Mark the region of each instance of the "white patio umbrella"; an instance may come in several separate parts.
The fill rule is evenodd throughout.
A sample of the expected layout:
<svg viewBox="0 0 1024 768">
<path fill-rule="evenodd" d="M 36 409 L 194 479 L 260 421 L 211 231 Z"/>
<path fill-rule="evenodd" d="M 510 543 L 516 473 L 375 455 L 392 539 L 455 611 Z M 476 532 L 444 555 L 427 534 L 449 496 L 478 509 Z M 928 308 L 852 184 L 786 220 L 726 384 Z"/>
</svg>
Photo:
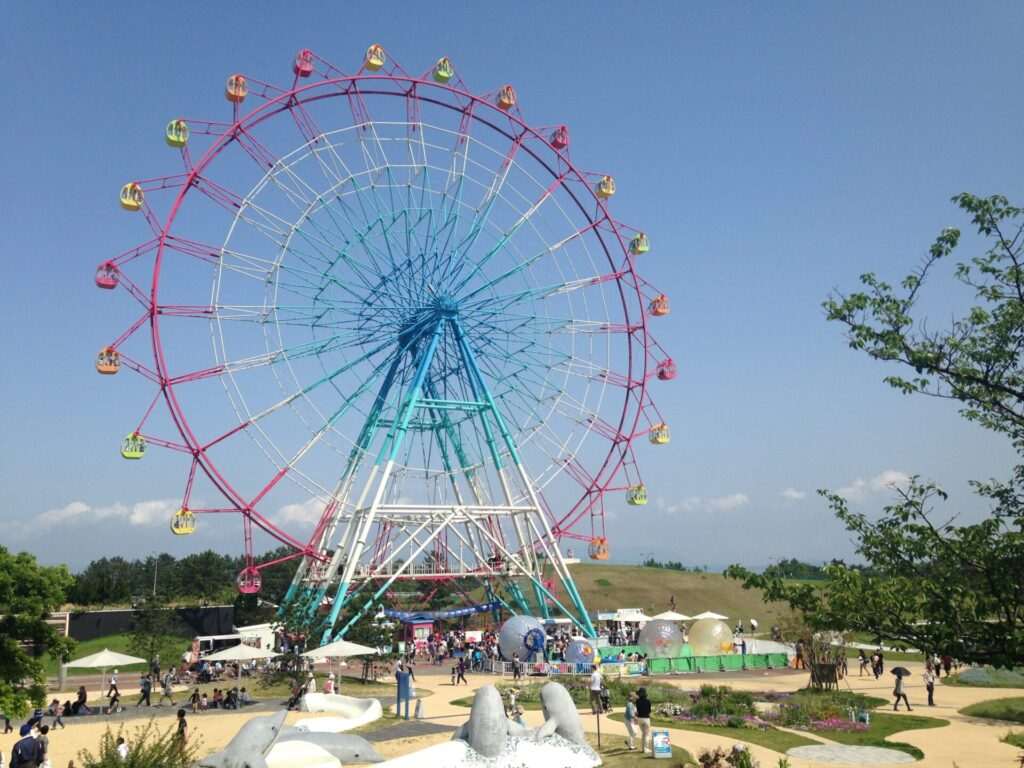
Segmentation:
<svg viewBox="0 0 1024 768">
<path fill-rule="evenodd" d="M 729 617 L 709 611 L 706 611 L 690 618 L 693 620 L 711 619 L 720 620 L 725 620 Z"/>
<path fill-rule="evenodd" d="M 228 647 L 220 651 L 204 656 L 203 659 L 207 661 L 241 661 L 272 658 L 280 654 L 272 650 L 255 648 L 240 642 L 238 645 Z M 240 664 L 235 677 L 240 677 Z"/>
<path fill-rule="evenodd" d="M 354 656 L 369 655 L 375 655 L 379 653 L 377 649 L 363 645 L 344 640 L 339 640 L 303 653 L 301 656 L 314 659 L 337 658 L 346 658 Z"/>
<path fill-rule="evenodd" d="M 653 619 L 679 622 L 680 621 L 687 621 L 691 619 L 691 617 L 685 615 L 674 611 L 667 611 L 653 617 Z"/>
<path fill-rule="evenodd" d="M 100 668 L 102 680 L 101 679 L 100 696 L 103 692 L 102 688 L 106 683 L 106 670 L 128 664 L 146 663 L 145 659 L 105 649 L 101 651 L 66 663 L 66 667 L 83 668 Z"/>
</svg>

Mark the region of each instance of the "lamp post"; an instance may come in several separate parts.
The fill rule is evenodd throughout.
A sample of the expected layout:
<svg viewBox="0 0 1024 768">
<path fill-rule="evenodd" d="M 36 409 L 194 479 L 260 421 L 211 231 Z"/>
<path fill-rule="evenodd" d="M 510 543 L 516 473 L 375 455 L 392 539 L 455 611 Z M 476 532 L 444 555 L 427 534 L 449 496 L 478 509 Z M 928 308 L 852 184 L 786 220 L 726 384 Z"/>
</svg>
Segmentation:
<svg viewBox="0 0 1024 768">
<path fill-rule="evenodd" d="M 154 567 L 153 586 L 152 595 L 155 599 L 157 592 L 157 581 L 158 571 L 159 555 L 154 551 Z"/>
</svg>

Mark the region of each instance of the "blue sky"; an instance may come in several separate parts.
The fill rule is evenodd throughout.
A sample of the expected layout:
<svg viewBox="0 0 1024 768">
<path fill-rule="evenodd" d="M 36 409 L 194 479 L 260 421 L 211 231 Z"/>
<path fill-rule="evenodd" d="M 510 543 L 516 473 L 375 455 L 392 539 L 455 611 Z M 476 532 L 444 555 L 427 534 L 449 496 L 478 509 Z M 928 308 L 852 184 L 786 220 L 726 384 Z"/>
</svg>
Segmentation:
<svg viewBox="0 0 1024 768">
<path fill-rule="evenodd" d="M 913 268 L 943 226 L 970 227 L 948 199 L 962 190 L 1024 200 L 1021 137 L 1024 133 L 1024 7 L 1019 3 L 858 3 L 717 4 L 669 3 L 222 4 L 10 5 L 1 35 L 4 151 L 2 224 L 8 273 L 1 289 L 4 337 L 14 353 L 3 377 L 3 544 L 76 568 L 103 554 L 147 555 L 155 550 L 241 549 L 239 528 L 225 521 L 184 542 L 171 539 L 166 522 L 181 493 L 184 469 L 178 457 L 154 450 L 143 462 L 123 462 L 116 448 L 146 404 L 146 383 L 130 376 L 98 377 L 91 364 L 96 351 L 130 322 L 127 307 L 91 285 L 94 266 L 146 237 L 138 222 L 120 212 L 115 195 L 125 180 L 174 172 L 160 132 L 173 115 L 228 119 L 222 83 L 235 70 L 288 86 L 292 55 L 304 46 L 352 71 L 369 43 L 380 42 L 409 72 L 425 71 L 442 53 L 451 56 L 468 86 L 480 94 L 513 81 L 528 123 L 571 125 L 576 165 L 614 174 L 619 187 L 613 215 L 649 233 L 656 244 L 640 265 L 643 275 L 670 295 L 674 309 L 654 330 L 680 366 L 680 378 L 654 388 L 658 405 L 674 431 L 671 446 L 639 453 L 653 503 L 642 509 L 611 502 L 609 528 L 615 560 L 634 561 L 646 553 L 691 564 L 764 563 L 784 555 L 818 561 L 852 552 L 846 535 L 813 493 L 817 488 L 844 489 L 854 505 L 869 511 L 886 503 L 888 480 L 915 473 L 941 481 L 968 518 L 985 513 L 967 491 L 966 479 L 1005 475 L 1015 458 L 1006 442 L 960 420 L 953 404 L 901 396 L 881 382 L 888 370 L 847 348 L 840 329 L 825 322 L 820 304 L 834 287 L 852 291 L 867 270 L 897 280 Z M 937 287 L 928 307 L 938 323 L 965 299 L 948 283 Z"/>
</svg>

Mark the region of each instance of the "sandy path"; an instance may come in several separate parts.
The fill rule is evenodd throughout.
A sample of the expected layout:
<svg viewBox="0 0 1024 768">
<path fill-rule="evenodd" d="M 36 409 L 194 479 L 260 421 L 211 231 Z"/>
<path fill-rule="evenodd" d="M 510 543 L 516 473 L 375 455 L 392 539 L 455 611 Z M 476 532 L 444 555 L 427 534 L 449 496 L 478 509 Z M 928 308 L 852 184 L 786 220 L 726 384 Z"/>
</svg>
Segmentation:
<svg viewBox="0 0 1024 768">
<path fill-rule="evenodd" d="M 956 710 L 978 701 L 1024 695 L 1024 689 L 987 689 L 936 685 L 937 707 L 927 707 L 922 677 L 923 664 L 904 663 L 915 675 L 908 680 L 907 690 L 915 714 L 930 715 L 950 720 L 950 725 L 943 728 L 911 731 L 892 737 L 919 747 L 925 754 L 925 759 L 915 764 L 921 768 L 952 768 L 954 761 L 962 768 L 1016 768 L 1018 750 L 999 741 L 1012 726 L 963 716 Z M 451 687 L 446 675 L 423 669 L 419 673 L 421 686 L 434 692 L 422 702 L 426 721 L 455 726 L 465 721 L 469 713 L 467 708 L 451 705 L 452 700 L 470 695 L 479 686 L 499 679 L 489 675 L 469 675 L 470 686 Z M 790 691 L 805 687 L 807 680 L 806 674 L 774 669 L 761 674 L 730 676 L 709 674 L 666 678 L 681 687 L 690 689 L 707 682 L 726 684 L 738 689 Z M 261 713 L 253 711 L 241 713 L 212 713 L 188 716 L 193 737 L 201 740 L 203 754 L 223 748 L 244 721 Z M 75 723 L 50 735 L 51 758 L 55 768 L 64 768 L 72 758 L 79 765 L 78 753 L 83 747 L 95 751 L 106 723 Z M 696 755 L 699 751 L 717 746 L 730 748 L 735 741 L 708 734 L 671 729 L 672 742 Z M 388 757 L 405 754 L 451 737 L 447 734 L 438 734 L 415 739 L 401 739 L 378 744 L 378 752 Z M 886 698 L 890 695 L 893 680 L 854 676 L 847 679 L 852 690 Z M 609 746 L 619 747 L 625 734 L 624 724 L 602 718 L 601 729 Z M 754 746 L 750 749 L 764 768 L 775 766 L 780 755 L 770 750 Z M 0 749 L 8 756 L 17 733 L 0 736 Z M 527 711 L 525 716 L 528 726 L 540 725 L 544 718 L 539 711 Z M 820 763 L 791 758 L 792 768 L 819 768 Z M 583 716 L 584 729 L 595 730 L 595 718 L 586 712 Z M 130 734 L 143 720 L 125 722 L 126 733 Z M 174 719 L 160 717 L 157 724 L 171 728 Z M 291 712 L 286 720 L 289 724 L 306 715 Z M 344 692 L 358 694 L 358 687 Z"/>
</svg>

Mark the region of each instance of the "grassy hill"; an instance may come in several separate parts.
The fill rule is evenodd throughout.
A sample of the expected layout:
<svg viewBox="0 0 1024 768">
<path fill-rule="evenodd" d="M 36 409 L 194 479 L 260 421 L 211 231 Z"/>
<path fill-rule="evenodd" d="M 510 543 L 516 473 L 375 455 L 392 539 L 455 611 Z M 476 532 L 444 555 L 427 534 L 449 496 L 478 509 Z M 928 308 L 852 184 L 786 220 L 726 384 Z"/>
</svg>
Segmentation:
<svg viewBox="0 0 1024 768">
<path fill-rule="evenodd" d="M 744 591 L 739 582 L 725 578 L 719 573 L 696 573 L 629 565 L 580 563 L 569 568 L 588 611 L 611 610 L 618 608 L 640 608 L 650 616 L 670 609 L 669 600 L 674 594 L 677 612 L 693 615 L 710 610 L 730 617 L 730 624 L 740 617 L 747 626 L 751 617 L 758 619 L 762 632 L 766 632 L 777 619 L 788 614 L 788 608 L 781 605 L 769 605 L 762 602 L 759 591 Z M 560 587 L 555 592 L 560 601 L 565 597 Z"/>
</svg>

